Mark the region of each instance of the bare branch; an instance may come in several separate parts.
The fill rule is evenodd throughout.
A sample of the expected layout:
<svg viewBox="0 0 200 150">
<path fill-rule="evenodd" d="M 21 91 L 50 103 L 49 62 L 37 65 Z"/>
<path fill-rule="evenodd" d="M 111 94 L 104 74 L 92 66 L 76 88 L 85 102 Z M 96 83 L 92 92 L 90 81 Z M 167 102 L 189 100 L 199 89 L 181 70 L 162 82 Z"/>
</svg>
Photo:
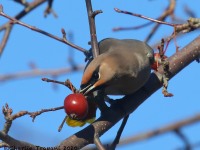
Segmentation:
<svg viewBox="0 0 200 150">
<path fill-rule="evenodd" d="M 19 112 L 13 115 L 12 116 L 13 111 L 8 105 L 7 103 L 2 109 L 2 111 L 4 115 L 6 121 L 4 125 L 4 127 L 2 131 L 0 131 L 0 140 L 4 141 L 0 143 L 0 147 L 10 147 L 14 149 L 21 149 L 23 147 L 34 149 L 38 149 L 39 147 L 26 142 L 17 140 L 9 136 L 8 133 L 13 121 L 16 119 L 25 115 L 31 115 L 29 116 L 33 118 L 33 122 L 36 117 L 37 116 L 43 113 L 52 111 L 56 111 L 64 108 L 64 106 L 53 108 L 47 109 L 43 109 L 39 111 L 34 112 L 22 111 Z"/>
<path fill-rule="evenodd" d="M 46 112 L 55 111 L 62 109 L 64 109 L 64 106 L 59 106 L 61 107 L 57 107 L 48 109 L 42 109 L 39 111 L 33 112 L 29 112 L 27 113 L 31 116 L 29 117 L 32 117 L 32 121 L 34 122 L 35 118 L 39 115 Z"/>
<path fill-rule="evenodd" d="M 127 15 L 129 15 L 138 17 L 149 20 L 153 22 L 155 22 L 159 24 L 163 24 L 165 25 L 172 26 L 174 29 L 174 31 L 169 40 L 170 40 L 175 37 L 176 37 L 177 34 L 181 33 L 185 33 L 193 31 L 196 29 L 200 28 L 200 19 L 198 18 L 189 18 L 187 21 L 187 23 L 181 24 L 174 24 L 158 20 L 150 18 L 150 17 L 143 16 L 143 15 L 130 12 L 121 10 L 117 8 L 115 8 L 115 11 L 119 13 L 129 14 Z M 175 44 L 177 45 L 176 42 Z"/>
<path fill-rule="evenodd" d="M 10 80 L 25 78 L 35 77 L 42 76 L 48 76 L 46 75 L 55 76 L 61 75 L 74 71 L 78 71 L 83 70 L 84 66 L 81 65 L 76 67 L 76 70 L 75 70 L 72 68 L 68 68 L 52 69 L 47 70 L 37 69 L 37 68 L 30 71 L 26 71 L 22 72 L 14 73 L 2 75 L 0 75 L 0 82 L 4 82 Z"/>
<path fill-rule="evenodd" d="M 174 0 L 169 0 L 169 4 L 165 11 L 161 14 L 161 16 L 154 20 L 165 21 L 168 16 L 173 16 L 175 7 L 176 5 L 176 1 Z M 138 26 L 132 27 L 122 27 L 114 28 L 113 31 L 128 30 L 134 30 L 142 28 L 147 26 L 153 23 L 154 22 L 149 22 Z M 156 24 L 148 35 L 146 39 L 145 38 L 145 42 L 148 42 L 153 35 L 154 33 L 155 35 L 155 33 L 160 25 L 161 24 Z"/>
<path fill-rule="evenodd" d="M 13 24 L 18 24 L 34 31 L 49 37 L 61 42 L 70 46 L 84 53 L 87 53 L 87 50 L 83 49 L 83 48 L 76 45 L 68 41 L 63 39 L 64 38 L 60 38 L 56 36 L 45 31 L 35 27 L 22 22 L 16 19 L 9 16 L 3 12 L 0 12 L 0 15 L 12 21 Z"/>
<path fill-rule="evenodd" d="M 42 78 L 42 81 L 55 83 L 63 85 L 67 87 L 74 93 L 78 93 L 78 91 L 75 87 L 70 81 L 68 78 L 65 82 L 57 81 L 58 80 L 53 80 L 46 78 Z"/>
<path fill-rule="evenodd" d="M 95 137 L 94 135 L 94 143 L 96 146 L 98 150 L 106 150 L 101 142 L 99 138 L 100 137 L 96 135 Z"/>
<path fill-rule="evenodd" d="M 190 143 L 190 147 L 191 149 L 189 150 L 191 150 L 195 149 L 200 148 L 200 142 L 199 141 L 191 144 Z M 176 150 L 188 150 L 186 148 L 188 147 L 179 147 L 181 148 L 176 148 Z"/>
<path fill-rule="evenodd" d="M 126 116 L 125 116 L 119 129 L 117 133 L 117 135 L 114 140 L 110 146 L 110 148 L 111 150 L 115 150 L 117 145 L 118 143 L 119 145 L 120 138 L 126 124 L 129 117 L 129 115 L 128 115 Z"/>
<path fill-rule="evenodd" d="M 184 119 L 174 123 L 172 123 L 163 127 L 161 127 L 157 129 L 150 131 L 142 133 L 139 134 L 131 137 L 122 139 L 119 144 L 120 145 L 125 145 L 127 144 L 136 142 L 140 141 L 160 135 L 168 132 L 172 132 L 177 129 L 179 129 L 183 127 L 187 126 L 191 124 L 193 124 L 200 121 L 200 114 L 197 114 L 197 115 Z"/>
<path fill-rule="evenodd" d="M 25 115 L 30 115 L 31 118 L 32 116 L 32 120 L 34 123 L 35 118 L 39 115 L 46 112 L 55 111 L 59 110 L 64 108 L 64 106 L 57 107 L 48 109 L 43 109 L 39 111 L 34 112 L 22 111 L 19 112 L 13 115 L 12 114 L 13 111 L 8 105 L 7 103 L 4 108 L 4 106 L 3 105 L 2 111 L 4 115 L 6 121 L 4 125 L 4 127 L 2 131 L 2 132 L 6 134 L 8 133 L 13 121 L 16 119 L 21 117 Z"/>
<path fill-rule="evenodd" d="M 187 118 L 170 124 L 156 129 L 154 130 L 152 130 L 141 133 L 138 134 L 133 136 L 124 138 L 120 140 L 119 145 L 119 146 L 128 145 L 126 144 L 131 144 L 145 140 L 149 139 L 150 138 L 164 134 L 168 132 L 173 132 L 173 131 L 181 128 L 195 123 L 200 122 L 200 114 L 197 114 L 197 115 L 190 117 Z M 97 148 L 90 147 L 89 149 L 89 147 L 85 149 L 89 150 L 93 150 Z M 104 145 L 108 145 L 112 142 L 107 142 L 109 143 L 105 143 Z"/>
<path fill-rule="evenodd" d="M 27 6 L 30 4 L 25 0 L 13 0 L 16 2 L 26 7 Z"/>
<path fill-rule="evenodd" d="M 12 116 L 12 112 L 13 112 L 11 108 L 10 109 L 7 103 L 4 108 L 4 106 L 3 105 L 2 111 L 4 115 L 6 121 L 4 125 L 4 127 L 2 131 L 3 133 L 7 134 L 9 131 L 12 124 L 12 121 L 16 119 L 17 118 L 21 117 L 29 113 L 26 111 L 21 111 L 13 115 Z"/>
<path fill-rule="evenodd" d="M 189 16 L 195 18 L 196 18 L 196 16 L 192 9 L 190 8 L 186 5 L 185 4 L 184 9 L 185 13 Z"/>
<path fill-rule="evenodd" d="M 67 117 L 66 115 L 58 129 L 58 131 L 59 133 L 62 129 L 67 118 Z"/>
<path fill-rule="evenodd" d="M 39 6 L 46 1 L 48 0 L 34 0 L 33 2 L 29 3 L 30 4 L 26 6 L 22 11 L 17 14 L 14 18 L 18 20 L 20 19 L 33 10 Z M 11 21 L 9 21 L 9 22 L 5 24 L 0 27 L 0 31 L 5 30 L 6 30 L 8 26 L 10 26 L 10 30 L 11 30 Z M 1 48 L 0 51 L 0 57 L 2 54 L 3 50 L 5 47 L 6 43 L 4 43 L 3 46 L 0 47 Z M 0 11 L 2 14 L 3 10 L 3 6 L 1 5 L 0 5 Z M 9 30 L 9 34 L 6 36 L 8 37 L 10 33 L 10 32 Z M 17 0 L 19 1 L 21 0 Z"/>
<path fill-rule="evenodd" d="M 8 145 L 10 146 L 8 147 L 13 147 L 15 149 L 19 149 L 23 147 L 25 147 L 29 149 L 35 150 L 39 150 L 37 149 L 41 146 L 36 146 L 30 143 L 25 142 L 23 141 L 17 140 L 6 134 L 1 131 L 0 132 L 0 139 L 6 143 Z"/>
<path fill-rule="evenodd" d="M 165 11 L 164 10 L 163 14 L 156 20 L 165 21 L 168 16 L 173 16 L 176 4 L 176 0 L 169 0 L 169 5 Z M 158 24 L 156 24 L 151 31 L 147 37 L 146 36 L 145 42 L 148 42 L 158 29 L 160 25 Z"/>
<path fill-rule="evenodd" d="M 1 55 L 2 54 L 8 40 L 12 27 L 12 25 L 7 25 L 6 29 L 5 27 L 5 32 L 2 40 L 0 44 L 0 57 Z"/>
<path fill-rule="evenodd" d="M 178 137 L 182 140 L 185 146 L 185 150 L 192 150 L 192 148 L 189 141 L 186 137 L 180 130 L 179 128 L 175 129 L 174 131 Z"/>
<path fill-rule="evenodd" d="M 85 0 L 87 9 L 89 24 L 90 28 L 91 42 L 92 50 L 93 54 L 93 58 L 97 57 L 99 55 L 99 51 L 97 39 L 96 32 L 95 20 L 95 16 L 100 13 L 103 13 L 101 12 L 103 11 L 99 10 L 93 12 L 92 7 L 91 0 Z"/>
<path fill-rule="evenodd" d="M 144 19 L 149 20 L 153 22 L 160 23 L 158 24 L 163 24 L 174 27 L 176 25 L 171 23 L 170 23 L 158 20 L 150 18 L 150 17 L 143 16 L 143 15 L 130 12 L 118 9 L 119 8 L 114 8 L 115 11 L 119 13 L 122 13 L 127 14 L 133 16 L 139 17 Z"/>
</svg>

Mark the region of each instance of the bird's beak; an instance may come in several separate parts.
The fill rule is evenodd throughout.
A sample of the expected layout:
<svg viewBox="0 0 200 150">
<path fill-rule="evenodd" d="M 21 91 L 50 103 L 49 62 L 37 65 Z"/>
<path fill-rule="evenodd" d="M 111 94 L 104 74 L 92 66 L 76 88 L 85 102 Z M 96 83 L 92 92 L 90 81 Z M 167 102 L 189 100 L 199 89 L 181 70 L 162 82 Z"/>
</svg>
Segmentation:
<svg viewBox="0 0 200 150">
<path fill-rule="evenodd" d="M 92 86 L 88 89 L 87 90 L 84 94 L 85 96 L 87 94 L 95 88 L 94 84 L 93 86 Z"/>
<path fill-rule="evenodd" d="M 95 88 L 95 86 L 91 84 L 89 84 L 89 85 L 79 91 L 79 92 L 84 94 L 85 95 L 89 93 L 89 92 Z"/>
</svg>

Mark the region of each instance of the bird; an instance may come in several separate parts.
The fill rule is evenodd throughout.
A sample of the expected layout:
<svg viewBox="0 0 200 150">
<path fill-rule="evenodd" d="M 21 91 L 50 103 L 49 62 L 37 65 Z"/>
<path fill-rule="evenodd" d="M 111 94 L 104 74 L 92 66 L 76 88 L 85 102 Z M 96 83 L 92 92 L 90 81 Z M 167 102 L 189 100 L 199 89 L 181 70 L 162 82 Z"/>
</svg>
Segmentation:
<svg viewBox="0 0 200 150">
<path fill-rule="evenodd" d="M 86 95 L 95 91 L 99 90 L 103 90 L 106 95 L 127 95 L 131 94 L 135 92 L 139 89 L 146 83 L 150 76 L 151 72 L 151 65 L 154 61 L 154 54 L 153 50 L 149 45 L 144 42 L 138 40 L 132 39 L 123 39 L 107 38 L 102 40 L 98 43 L 99 51 L 99 55 L 92 60 L 87 64 L 83 73 L 80 89 L 80 91 Z"/>
</svg>

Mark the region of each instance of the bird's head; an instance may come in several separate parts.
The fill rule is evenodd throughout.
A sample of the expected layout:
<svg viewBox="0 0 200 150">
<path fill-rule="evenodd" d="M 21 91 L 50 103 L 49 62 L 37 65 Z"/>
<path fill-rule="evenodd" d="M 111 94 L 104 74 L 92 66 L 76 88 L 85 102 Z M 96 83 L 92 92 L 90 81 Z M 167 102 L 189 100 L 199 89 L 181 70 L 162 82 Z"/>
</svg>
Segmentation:
<svg viewBox="0 0 200 150">
<path fill-rule="evenodd" d="M 112 65 L 112 58 L 110 58 L 106 55 L 102 54 L 92 60 L 85 70 L 83 75 L 81 84 L 81 88 L 80 92 L 84 94 L 85 95 L 93 91 L 106 87 L 107 84 L 109 84 L 109 82 L 114 76 L 115 75 L 113 66 Z"/>
</svg>

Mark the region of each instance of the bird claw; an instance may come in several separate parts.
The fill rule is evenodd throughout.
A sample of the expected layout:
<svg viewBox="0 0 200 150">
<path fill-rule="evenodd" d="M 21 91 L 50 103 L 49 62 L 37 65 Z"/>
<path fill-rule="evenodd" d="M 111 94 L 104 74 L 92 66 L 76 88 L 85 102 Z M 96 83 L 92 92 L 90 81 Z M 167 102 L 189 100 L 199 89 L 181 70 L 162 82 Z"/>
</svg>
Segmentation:
<svg viewBox="0 0 200 150">
<path fill-rule="evenodd" d="M 173 94 L 168 92 L 167 90 L 163 88 L 162 92 L 165 98 L 166 97 L 170 97 L 175 96 Z"/>
</svg>

